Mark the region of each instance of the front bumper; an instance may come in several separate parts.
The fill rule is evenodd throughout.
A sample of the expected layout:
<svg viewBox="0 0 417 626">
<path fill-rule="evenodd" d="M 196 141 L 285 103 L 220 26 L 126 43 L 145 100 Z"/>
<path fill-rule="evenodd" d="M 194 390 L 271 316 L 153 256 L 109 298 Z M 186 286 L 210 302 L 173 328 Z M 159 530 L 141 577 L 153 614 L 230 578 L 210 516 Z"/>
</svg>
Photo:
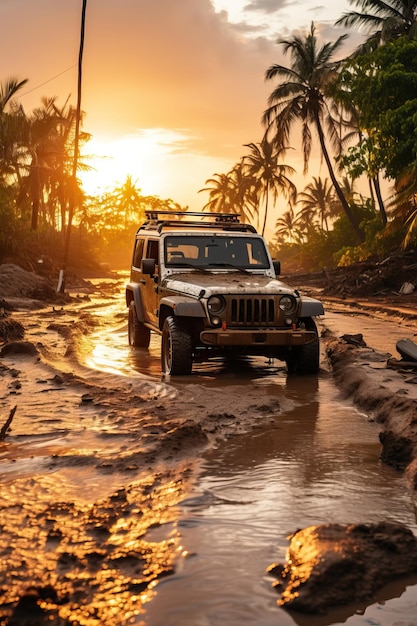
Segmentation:
<svg viewBox="0 0 417 626">
<path fill-rule="evenodd" d="M 203 345 L 216 346 L 258 346 L 262 345 L 267 346 L 302 346 L 317 340 L 317 332 L 305 330 L 281 329 L 283 330 L 270 329 L 254 330 L 211 329 L 200 332 L 200 339 Z"/>
</svg>

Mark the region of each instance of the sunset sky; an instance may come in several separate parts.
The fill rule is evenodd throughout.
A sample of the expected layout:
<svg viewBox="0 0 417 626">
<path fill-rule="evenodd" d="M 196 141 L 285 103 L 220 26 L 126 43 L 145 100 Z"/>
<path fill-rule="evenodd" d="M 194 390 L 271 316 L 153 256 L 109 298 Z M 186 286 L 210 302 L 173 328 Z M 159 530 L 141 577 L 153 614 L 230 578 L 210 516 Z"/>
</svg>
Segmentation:
<svg viewBox="0 0 417 626">
<path fill-rule="evenodd" d="M 260 120 L 274 83 L 264 83 L 264 72 L 274 62 L 288 63 L 276 41 L 297 31 L 306 32 L 313 20 L 324 40 L 335 40 L 343 31 L 333 26 L 335 20 L 353 7 L 345 0 L 305 1 L 277 0 L 88 0 L 86 22 L 83 74 L 82 108 L 86 113 L 83 129 L 94 136 L 85 151 L 103 157 L 92 162 L 96 170 L 85 181 L 86 190 L 91 192 L 121 184 L 129 173 L 144 193 L 171 199 L 198 211 L 207 200 L 207 194 L 196 193 L 214 173 L 227 173 L 247 150 L 243 144 L 260 141 L 263 131 Z M 1 83 L 10 77 L 30 80 L 18 97 L 27 114 L 42 103 L 40 98 L 56 96 L 62 106 L 69 96 L 72 103 L 76 103 L 77 68 L 82 0 L 0 0 L 0 21 L 3 33 L 0 41 Z M 299 145 L 286 161 L 302 172 Z M 345 52 L 358 44 L 359 34 L 350 33 Z M 328 174 L 317 162 L 312 164 L 311 174 Z"/>
</svg>

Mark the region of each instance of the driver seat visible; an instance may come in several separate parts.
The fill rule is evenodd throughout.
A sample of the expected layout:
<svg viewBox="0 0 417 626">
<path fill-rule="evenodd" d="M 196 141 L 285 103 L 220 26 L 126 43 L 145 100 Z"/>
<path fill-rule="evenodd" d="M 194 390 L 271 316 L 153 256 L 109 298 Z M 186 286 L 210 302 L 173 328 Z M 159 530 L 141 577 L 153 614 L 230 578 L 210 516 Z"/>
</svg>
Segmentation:
<svg viewBox="0 0 417 626">
<path fill-rule="evenodd" d="M 184 257 L 184 253 L 181 251 L 172 251 L 170 252 L 169 253 L 169 262 L 171 262 L 179 259 L 183 259 Z"/>
</svg>

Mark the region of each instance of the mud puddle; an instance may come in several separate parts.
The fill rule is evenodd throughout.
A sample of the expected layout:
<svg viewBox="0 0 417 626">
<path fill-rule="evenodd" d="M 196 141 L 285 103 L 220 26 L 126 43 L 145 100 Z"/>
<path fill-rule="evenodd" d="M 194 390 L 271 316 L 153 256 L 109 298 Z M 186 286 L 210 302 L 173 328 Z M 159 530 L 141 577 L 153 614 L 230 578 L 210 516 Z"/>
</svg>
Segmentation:
<svg viewBox="0 0 417 626">
<path fill-rule="evenodd" d="M 177 572 L 156 587 L 156 597 L 147 610 L 146 621 L 147 626 L 224 626 L 258 625 L 269 626 L 299 624 L 312 626 L 345 623 L 351 626 L 414 626 L 417 606 L 417 585 L 405 589 L 405 582 L 381 594 L 378 602 L 331 612 L 323 617 L 289 614 L 276 605 L 278 596 L 265 569 L 274 562 L 283 562 L 288 544 L 287 536 L 299 528 L 329 522 L 370 522 L 383 520 L 400 521 L 416 531 L 415 513 L 403 477 L 379 462 L 378 426 L 343 402 L 328 377 L 320 376 L 317 388 L 308 380 L 299 381 L 295 388 L 283 391 L 296 401 L 296 407 L 277 417 L 275 424 L 224 443 L 204 456 L 202 471 L 193 494 L 180 504 L 178 524 L 182 546 L 188 556 L 179 563 Z"/>
</svg>

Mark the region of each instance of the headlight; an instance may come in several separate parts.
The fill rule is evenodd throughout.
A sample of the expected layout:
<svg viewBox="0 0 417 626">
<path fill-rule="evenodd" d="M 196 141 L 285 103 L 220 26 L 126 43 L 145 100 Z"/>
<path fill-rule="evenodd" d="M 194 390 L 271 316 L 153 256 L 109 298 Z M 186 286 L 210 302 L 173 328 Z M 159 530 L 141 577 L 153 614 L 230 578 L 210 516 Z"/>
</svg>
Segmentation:
<svg viewBox="0 0 417 626">
<path fill-rule="evenodd" d="M 218 315 L 225 307 L 225 302 L 223 298 L 219 296 L 211 296 L 208 300 L 207 305 L 208 309 L 211 314 Z"/>
<path fill-rule="evenodd" d="M 283 296 L 280 300 L 279 302 L 279 306 L 282 311 L 286 313 L 288 313 L 293 310 L 294 310 L 296 305 L 295 300 L 295 299 L 290 296 Z"/>
</svg>

